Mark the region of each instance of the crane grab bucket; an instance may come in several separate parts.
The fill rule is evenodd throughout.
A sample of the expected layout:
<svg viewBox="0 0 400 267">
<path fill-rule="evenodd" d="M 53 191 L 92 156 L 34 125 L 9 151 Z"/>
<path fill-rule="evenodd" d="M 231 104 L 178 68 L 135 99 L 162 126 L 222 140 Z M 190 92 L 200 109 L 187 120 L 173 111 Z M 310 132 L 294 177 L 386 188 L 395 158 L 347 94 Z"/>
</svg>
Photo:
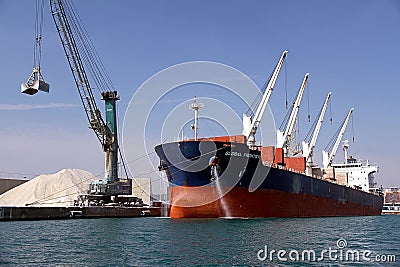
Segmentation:
<svg viewBox="0 0 400 267">
<path fill-rule="evenodd" d="M 43 77 L 42 76 L 37 68 L 34 68 L 33 72 L 32 73 L 28 79 L 27 82 L 21 84 L 21 92 L 27 94 L 32 95 L 36 94 L 39 90 L 45 92 L 49 93 L 50 85 L 44 81 Z"/>
</svg>

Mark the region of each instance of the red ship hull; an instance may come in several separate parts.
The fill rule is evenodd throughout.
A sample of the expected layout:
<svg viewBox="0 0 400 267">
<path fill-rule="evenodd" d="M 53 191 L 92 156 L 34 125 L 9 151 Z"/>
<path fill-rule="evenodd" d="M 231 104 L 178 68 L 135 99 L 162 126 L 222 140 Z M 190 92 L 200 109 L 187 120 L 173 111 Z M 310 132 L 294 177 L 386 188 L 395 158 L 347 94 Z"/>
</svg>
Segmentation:
<svg viewBox="0 0 400 267">
<path fill-rule="evenodd" d="M 282 192 L 278 190 L 266 189 L 260 189 L 250 193 L 247 188 L 239 187 L 234 188 L 230 191 L 222 198 L 203 205 L 193 206 L 200 202 L 204 203 L 208 199 L 214 199 L 215 191 L 212 186 L 200 187 L 193 187 L 175 186 L 170 189 L 171 204 L 170 213 L 170 218 L 207 218 L 230 217 L 255 218 L 276 217 L 300 217 L 343 216 L 367 216 L 380 215 L 382 207 L 380 201 L 375 201 L 377 205 L 363 205 L 355 203 L 345 203 L 326 198 L 306 194 Z M 371 194 L 371 198 L 376 197 Z"/>
</svg>

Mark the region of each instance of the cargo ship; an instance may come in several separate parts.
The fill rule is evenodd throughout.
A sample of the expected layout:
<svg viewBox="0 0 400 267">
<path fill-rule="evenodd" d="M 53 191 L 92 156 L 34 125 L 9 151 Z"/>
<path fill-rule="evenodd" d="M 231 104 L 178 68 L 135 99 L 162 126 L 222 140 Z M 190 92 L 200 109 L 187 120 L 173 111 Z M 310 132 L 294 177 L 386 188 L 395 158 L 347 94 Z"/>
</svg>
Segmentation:
<svg viewBox="0 0 400 267">
<path fill-rule="evenodd" d="M 220 217 L 237 218 L 349 216 L 381 215 L 383 200 L 382 192 L 374 187 L 373 174 L 375 169 L 369 172 L 360 171 L 366 178 L 361 181 L 369 181 L 368 186 L 360 186 L 355 182 L 344 181 L 338 182 L 336 175 L 340 165 L 331 164 L 353 109 L 351 109 L 340 129 L 331 150 L 324 155 L 324 168 L 317 167 L 312 161 L 313 151 L 329 98 L 329 93 L 311 132 L 311 137 L 307 142 L 303 142 L 303 152 L 296 151 L 290 144 L 301 99 L 309 74 L 306 74 L 297 96 L 288 114 L 286 123 L 277 133 L 277 146 L 261 146 L 255 139 L 258 127 L 287 52 L 284 51 L 269 80 L 263 89 L 264 93 L 259 102 L 256 113 L 243 115 L 243 131 L 242 135 L 198 138 L 198 112 L 203 106 L 195 100 L 189 107 L 195 111 L 194 128 L 195 138 L 178 141 L 165 143 L 155 146 L 155 150 L 160 160 L 159 170 L 165 173 L 168 178 L 169 214 L 170 218 L 216 218 Z M 352 172 L 352 165 L 346 165 L 348 173 Z"/>
</svg>

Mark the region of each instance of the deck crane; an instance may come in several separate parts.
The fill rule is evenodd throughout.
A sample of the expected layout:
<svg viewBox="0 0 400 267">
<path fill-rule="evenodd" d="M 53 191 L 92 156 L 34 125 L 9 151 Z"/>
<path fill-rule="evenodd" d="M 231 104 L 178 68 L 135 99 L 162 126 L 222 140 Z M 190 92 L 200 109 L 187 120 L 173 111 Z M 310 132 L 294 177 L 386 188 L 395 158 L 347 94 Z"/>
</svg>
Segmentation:
<svg viewBox="0 0 400 267">
<path fill-rule="evenodd" d="M 332 92 L 329 92 L 319 113 L 319 115 L 316 119 L 313 125 L 302 144 L 303 149 L 302 154 L 306 159 L 306 174 L 308 175 L 312 175 L 313 160 L 312 159 L 313 153 L 316 143 L 322 124 L 327 108 L 330 99 L 331 93 Z"/>
<path fill-rule="evenodd" d="M 286 117 L 279 130 L 277 130 L 277 148 L 284 148 L 285 157 L 289 155 L 289 141 L 294 138 L 295 129 L 295 125 L 297 118 L 297 116 L 302 98 L 307 82 L 310 73 L 306 73 L 305 75 L 297 96 L 295 100 L 292 104 L 291 108 L 287 114 Z M 288 119 L 288 114 L 290 115 Z"/>
<path fill-rule="evenodd" d="M 333 159 L 340 144 L 342 138 L 346 129 L 348 123 L 353 111 L 354 111 L 354 108 L 351 108 L 341 126 L 335 134 L 323 152 L 323 164 L 324 168 L 331 166 Z"/>
<path fill-rule="evenodd" d="M 265 91 L 258 107 L 256 111 L 253 116 L 247 114 L 243 114 L 243 134 L 247 139 L 247 143 L 249 147 L 255 146 L 255 136 L 263 115 L 267 106 L 268 102 L 273 90 L 280 71 L 288 51 L 285 50 L 282 54 L 268 83 L 265 88 Z"/>
<path fill-rule="evenodd" d="M 80 97 L 89 122 L 89 127 L 93 130 L 101 144 L 105 155 L 105 175 L 104 179 L 92 182 L 90 186 L 89 193 L 91 195 L 110 196 L 131 193 L 131 180 L 120 180 L 118 176 L 118 150 L 116 102 L 120 99 L 116 91 L 111 89 L 113 86 L 91 43 L 86 31 L 80 23 L 80 20 L 73 9 L 73 6 L 68 1 L 54 0 L 50 0 L 51 13 L 73 76 Z M 87 67 L 96 86 L 101 92 L 102 100 L 105 100 L 105 122 L 94 98 L 93 90 L 89 82 L 85 67 Z"/>
<path fill-rule="evenodd" d="M 26 82 L 21 84 L 21 92 L 27 94 L 32 95 L 36 94 L 39 90 L 48 93 L 50 88 L 49 84 L 45 82 L 41 72 L 40 63 L 41 65 L 41 46 L 42 36 L 43 14 L 43 9 L 44 7 L 43 0 L 36 0 L 36 9 L 35 30 L 34 51 L 34 55 L 33 70 L 31 74 Z"/>
</svg>

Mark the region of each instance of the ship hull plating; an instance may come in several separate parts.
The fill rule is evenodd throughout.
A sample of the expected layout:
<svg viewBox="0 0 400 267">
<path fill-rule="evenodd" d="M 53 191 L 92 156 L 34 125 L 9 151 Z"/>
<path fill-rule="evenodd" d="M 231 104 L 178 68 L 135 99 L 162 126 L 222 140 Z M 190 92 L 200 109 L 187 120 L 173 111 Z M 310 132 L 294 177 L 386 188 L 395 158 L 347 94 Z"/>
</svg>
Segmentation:
<svg viewBox="0 0 400 267">
<path fill-rule="evenodd" d="M 171 184 L 169 189 L 170 203 L 170 218 L 241 217 L 249 218 L 266 217 L 308 217 L 331 216 L 357 216 L 380 215 L 383 204 L 383 197 L 320 179 L 307 176 L 301 173 L 290 171 L 278 166 L 264 166 L 261 162 L 260 152 L 256 150 L 250 150 L 245 144 L 226 142 L 198 141 L 189 141 L 185 142 L 176 142 L 159 145 L 155 149 L 160 159 L 160 168 L 165 171 Z M 218 175 L 212 175 L 217 171 Z"/>
</svg>

